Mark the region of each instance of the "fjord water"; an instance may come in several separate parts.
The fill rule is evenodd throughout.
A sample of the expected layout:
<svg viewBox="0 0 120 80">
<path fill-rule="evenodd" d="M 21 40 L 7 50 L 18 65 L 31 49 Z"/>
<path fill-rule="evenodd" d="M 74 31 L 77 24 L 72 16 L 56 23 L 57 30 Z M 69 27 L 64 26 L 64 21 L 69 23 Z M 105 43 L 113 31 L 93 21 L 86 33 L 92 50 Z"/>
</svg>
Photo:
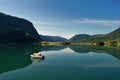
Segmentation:
<svg viewBox="0 0 120 80">
<path fill-rule="evenodd" d="M 120 75 L 120 49 L 108 47 L 104 47 L 76 46 L 44 46 L 46 47 L 38 46 L 4 46 L 0 47 L 0 80 L 120 80 L 119 73 Z M 46 59 L 42 60 L 38 59 L 39 60 L 31 60 L 30 55 L 36 52 L 37 52 L 38 52 L 44 55 Z"/>
</svg>

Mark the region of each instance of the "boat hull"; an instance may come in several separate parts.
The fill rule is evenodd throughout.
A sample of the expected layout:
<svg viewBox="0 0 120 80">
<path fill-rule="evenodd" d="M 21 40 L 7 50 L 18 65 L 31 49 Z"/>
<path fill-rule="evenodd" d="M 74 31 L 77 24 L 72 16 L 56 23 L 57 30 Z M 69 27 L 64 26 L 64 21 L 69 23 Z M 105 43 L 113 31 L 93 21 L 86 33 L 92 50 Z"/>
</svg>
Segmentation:
<svg viewBox="0 0 120 80">
<path fill-rule="evenodd" d="M 38 59 L 42 59 L 44 57 L 42 56 L 35 56 L 31 55 L 31 58 Z"/>
</svg>

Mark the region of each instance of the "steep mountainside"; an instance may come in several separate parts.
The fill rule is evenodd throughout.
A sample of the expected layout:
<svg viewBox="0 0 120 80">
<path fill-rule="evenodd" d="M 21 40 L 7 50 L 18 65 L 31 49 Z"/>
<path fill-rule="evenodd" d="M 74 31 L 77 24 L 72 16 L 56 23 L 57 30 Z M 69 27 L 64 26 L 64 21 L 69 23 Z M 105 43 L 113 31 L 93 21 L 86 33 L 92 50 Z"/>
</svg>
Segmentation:
<svg viewBox="0 0 120 80">
<path fill-rule="evenodd" d="M 43 39 L 40 39 L 38 34 L 32 23 L 24 19 L 15 17 L 1 13 L 0 14 L 0 43 L 7 43 L 11 42 L 16 43 L 29 43 L 39 41 Z"/>
<path fill-rule="evenodd" d="M 58 36 L 48 36 L 40 35 L 40 38 L 44 40 L 44 41 L 55 42 L 66 42 L 67 40 L 68 39 Z"/>
</svg>

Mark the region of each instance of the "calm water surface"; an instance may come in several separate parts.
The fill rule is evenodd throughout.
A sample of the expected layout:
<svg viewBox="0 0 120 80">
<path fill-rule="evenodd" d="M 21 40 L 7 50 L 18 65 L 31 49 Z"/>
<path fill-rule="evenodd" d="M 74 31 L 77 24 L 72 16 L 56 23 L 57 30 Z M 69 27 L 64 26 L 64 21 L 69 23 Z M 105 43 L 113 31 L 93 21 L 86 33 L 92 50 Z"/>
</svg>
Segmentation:
<svg viewBox="0 0 120 80">
<path fill-rule="evenodd" d="M 101 47 L 97 47 L 79 46 L 68 46 L 70 47 L 62 46 L 48 46 L 44 47 L 38 46 L 4 46 L 0 47 L 0 80 L 120 80 L 120 49 L 115 48 Z M 30 55 L 31 54 L 35 53 L 33 52 L 38 52 L 42 54 L 46 57 L 44 60 L 36 59 L 38 60 L 31 60 Z"/>
</svg>

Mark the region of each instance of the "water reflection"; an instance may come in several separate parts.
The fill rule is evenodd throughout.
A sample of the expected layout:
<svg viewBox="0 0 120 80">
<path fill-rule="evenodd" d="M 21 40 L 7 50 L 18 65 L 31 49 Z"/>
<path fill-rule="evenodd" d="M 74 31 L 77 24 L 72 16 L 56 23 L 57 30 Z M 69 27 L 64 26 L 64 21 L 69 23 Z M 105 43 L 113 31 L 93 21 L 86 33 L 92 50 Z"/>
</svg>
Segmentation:
<svg viewBox="0 0 120 80">
<path fill-rule="evenodd" d="M 120 59 L 120 49 L 115 47 L 110 47 L 96 46 L 69 46 L 69 48 L 75 52 L 80 53 L 87 53 L 91 52 L 102 53 L 106 53 L 115 57 L 118 59 Z"/>
<path fill-rule="evenodd" d="M 45 47 L 39 46 L 11 46 L 1 47 L 0 45 L 0 74 L 4 72 L 8 72 L 9 71 L 18 69 L 27 67 L 28 66 L 31 64 L 33 63 L 31 62 L 40 62 L 46 60 L 44 59 L 31 59 L 30 55 L 36 52 L 40 52 L 41 53 L 43 51 L 59 51 L 64 49 L 68 47 L 66 46 L 43 46 Z M 120 49 L 116 48 L 108 47 L 99 47 L 95 46 L 97 47 L 87 46 L 69 46 L 70 49 L 77 53 L 87 53 L 91 52 L 102 53 L 106 53 L 113 56 L 118 59 L 120 59 Z M 47 55 L 44 56 L 47 58 Z"/>
<path fill-rule="evenodd" d="M 40 58 L 42 59 L 38 58 L 32 58 L 30 59 L 34 62 L 41 62 L 41 61 L 46 59 L 44 58 Z"/>
<path fill-rule="evenodd" d="M 37 46 L 15 46 L 11 47 L 10 46 L 6 47 L 0 47 L 0 80 L 34 80 L 34 79 L 38 80 L 42 79 L 43 80 L 49 80 L 47 79 L 57 80 L 81 80 L 120 80 L 119 76 L 115 74 L 120 74 L 120 60 L 118 60 L 119 58 L 120 53 L 120 49 L 108 47 L 101 47 L 83 46 L 69 46 L 69 48 L 65 46 L 43 46 L 45 47 Z M 39 60 L 37 59 L 31 60 L 31 59 L 30 55 L 37 52 L 45 55 L 46 59 L 44 61 L 40 59 Z M 90 52 L 95 53 L 94 56 L 90 56 L 89 54 Z M 7 73 L 2 73 L 5 72 Z M 107 74 L 110 73 L 112 74 Z"/>
<path fill-rule="evenodd" d="M 30 55 L 37 52 L 46 51 L 54 51 L 54 50 L 56 51 L 61 50 L 67 47 L 63 46 L 43 46 L 45 47 L 39 46 L 0 46 L 0 74 L 4 72 L 8 72 L 9 71 L 18 69 L 26 67 L 30 65 L 31 64 L 33 63 L 31 62 L 39 62 L 45 60 L 45 58 L 43 59 L 31 59 Z"/>
<path fill-rule="evenodd" d="M 57 51 L 67 48 L 67 46 L 45 46 L 41 48 L 40 51 Z"/>
<path fill-rule="evenodd" d="M 1 47 L 0 45 L 0 74 L 4 72 L 6 72 L 17 69 L 23 68 L 31 64 L 32 62 L 30 59 L 30 54 L 35 53 L 33 52 L 38 52 L 41 47 L 39 46 L 9 46 Z"/>
</svg>

